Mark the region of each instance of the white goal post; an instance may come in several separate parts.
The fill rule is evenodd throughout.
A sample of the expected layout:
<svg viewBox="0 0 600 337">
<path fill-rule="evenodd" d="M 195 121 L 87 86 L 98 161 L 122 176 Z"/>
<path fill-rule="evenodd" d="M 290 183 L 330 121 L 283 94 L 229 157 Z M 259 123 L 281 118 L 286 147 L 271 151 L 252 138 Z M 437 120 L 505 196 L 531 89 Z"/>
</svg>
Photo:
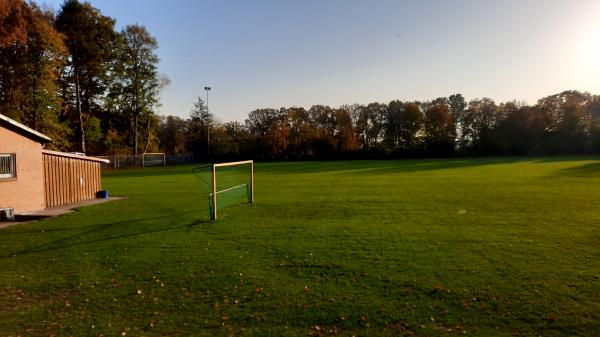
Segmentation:
<svg viewBox="0 0 600 337">
<path fill-rule="evenodd" d="M 245 189 L 247 192 L 247 202 L 252 203 L 254 202 L 254 167 L 253 160 L 249 160 L 245 161 L 242 161 L 223 163 L 212 164 L 212 189 L 211 193 L 212 199 L 212 219 L 216 221 L 217 215 L 217 210 L 219 194 L 223 194 L 237 190 L 241 190 Z M 220 188 L 218 187 L 220 182 L 217 172 L 219 168 L 229 168 L 242 167 L 249 164 L 249 178 L 244 171 L 243 175 L 247 176 L 236 182 L 234 180 L 228 181 L 229 185 L 225 185 Z"/>
<path fill-rule="evenodd" d="M 166 164 L 166 157 L 165 153 L 143 153 L 142 156 L 142 167 L 144 168 L 148 166 L 165 166 Z"/>
</svg>

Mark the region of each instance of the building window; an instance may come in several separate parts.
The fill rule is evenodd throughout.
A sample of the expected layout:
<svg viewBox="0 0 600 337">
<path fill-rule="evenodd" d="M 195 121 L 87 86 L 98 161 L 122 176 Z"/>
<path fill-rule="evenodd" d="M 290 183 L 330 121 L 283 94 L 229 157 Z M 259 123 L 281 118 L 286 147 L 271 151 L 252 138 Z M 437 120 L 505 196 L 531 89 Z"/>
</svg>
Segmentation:
<svg viewBox="0 0 600 337">
<path fill-rule="evenodd" d="M 8 179 L 16 177 L 16 154 L 0 154 L 0 179 Z"/>
</svg>

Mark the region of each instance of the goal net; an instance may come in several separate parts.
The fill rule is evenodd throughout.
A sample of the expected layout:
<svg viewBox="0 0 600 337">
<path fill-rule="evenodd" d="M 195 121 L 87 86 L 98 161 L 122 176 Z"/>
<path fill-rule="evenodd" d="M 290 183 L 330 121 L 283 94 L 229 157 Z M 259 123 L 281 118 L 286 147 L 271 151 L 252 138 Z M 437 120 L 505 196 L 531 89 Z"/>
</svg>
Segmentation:
<svg viewBox="0 0 600 337">
<path fill-rule="evenodd" d="M 165 166 L 166 162 L 166 157 L 164 153 L 143 153 L 142 156 L 142 167 L 155 166 Z"/>
<path fill-rule="evenodd" d="M 193 169 L 194 174 L 200 179 L 208 195 L 208 205 L 210 216 L 212 220 L 216 220 L 218 210 L 230 206 L 245 203 L 252 203 L 254 200 L 254 184 L 253 161 L 244 161 L 214 164 L 209 166 L 198 167 Z"/>
</svg>

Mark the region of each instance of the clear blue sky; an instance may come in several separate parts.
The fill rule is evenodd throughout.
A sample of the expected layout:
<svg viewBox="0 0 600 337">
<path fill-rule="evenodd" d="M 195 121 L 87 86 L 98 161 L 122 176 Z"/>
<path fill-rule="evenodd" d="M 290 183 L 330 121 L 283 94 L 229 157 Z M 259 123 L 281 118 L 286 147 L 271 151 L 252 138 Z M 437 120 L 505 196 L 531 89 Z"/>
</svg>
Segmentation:
<svg viewBox="0 0 600 337">
<path fill-rule="evenodd" d="M 198 95 L 205 97 L 204 86 L 210 86 L 209 107 L 219 120 L 244 120 L 248 112 L 259 107 L 304 106 L 319 104 L 337 105 L 354 103 L 387 102 L 393 99 L 421 101 L 460 92 L 468 99 L 488 96 L 499 102 L 515 99 L 535 103 L 540 97 L 569 89 L 579 89 L 600 95 L 600 1 L 503 0 L 493 1 L 353 1 L 349 0 L 277 1 L 91 0 L 92 5 L 117 20 L 117 28 L 136 23 L 146 26 L 159 43 L 160 70 L 173 81 L 162 95 L 160 113 L 186 117 Z M 62 0 L 37 0 L 57 10 Z"/>
</svg>

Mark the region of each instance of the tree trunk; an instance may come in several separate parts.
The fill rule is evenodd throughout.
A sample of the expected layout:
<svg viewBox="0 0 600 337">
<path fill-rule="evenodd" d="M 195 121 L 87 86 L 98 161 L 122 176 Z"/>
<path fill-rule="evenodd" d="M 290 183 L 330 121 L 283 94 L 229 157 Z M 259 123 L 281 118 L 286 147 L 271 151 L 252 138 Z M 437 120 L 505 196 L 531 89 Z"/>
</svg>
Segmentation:
<svg viewBox="0 0 600 337">
<path fill-rule="evenodd" d="M 136 113 L 134 117 L 134 155 L 137 155 L 138 153 L 138 114 Z"/>
<path fill-rule="evenodd" d="M 79 116 L 80 128 L 80 138 L 81 152 L 86 154 L 85 134 L 84 121 L 81 104 L 80 90 L 79 73 L 77 68 L 74 69 L 75 75 L 76 98 L 76 109 Z"/>
<path fill-rule="evenodd" d="M 31 125 L 34 130 L 39 131 L 38 124 L 38 108 L 36 100 L 37 94 L 36 96 L 37 89 L 36 80 L 33 80 L 32 83 L 31 96 L 33 109 L 32 110 L 32 125 Z"/>
<path fill-rule="evenodd" d="M 150 145 L 151 127 L 151 116 L 149 113 L 148 117 L 147 128 L 147 138 L 146 145 L 144 151 L 144 153 L 148 152 L 148 149 Z"/>
</svg>

